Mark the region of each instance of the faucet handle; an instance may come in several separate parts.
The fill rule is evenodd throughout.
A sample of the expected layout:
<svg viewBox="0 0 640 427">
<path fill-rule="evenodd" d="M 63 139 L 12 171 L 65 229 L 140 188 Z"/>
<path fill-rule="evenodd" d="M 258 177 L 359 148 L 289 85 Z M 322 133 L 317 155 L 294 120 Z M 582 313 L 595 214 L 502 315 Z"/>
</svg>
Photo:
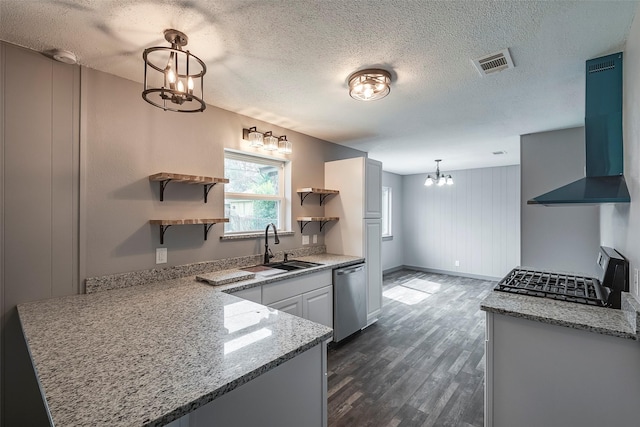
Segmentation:
<svg viewBox="0 0 640 427">
<path fill-rule="evenodd" d="M 269 259 L 273 258 L 274 256 L 274 255 L 270 248 L 268 250 L 268 255 Z"/>
<path fill-rule="evenodd" d="M 289 254 L 285 252 L 284 255 L 284 262 L 286 262 L 290 259 L 288 259 Z"/>
</svg>

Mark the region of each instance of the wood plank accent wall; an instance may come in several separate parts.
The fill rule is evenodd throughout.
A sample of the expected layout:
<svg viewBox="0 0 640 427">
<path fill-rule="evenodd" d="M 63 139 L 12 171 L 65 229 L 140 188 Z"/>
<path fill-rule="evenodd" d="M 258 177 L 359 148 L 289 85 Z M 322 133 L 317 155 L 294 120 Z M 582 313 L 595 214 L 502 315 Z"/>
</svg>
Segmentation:
<svg viewBox="0 0 640 427">
<path fill-rule="evenodd" d="M 19 323 L 16 304 L 36 300 L 79 293 L 78 260 L 79 162 L 79 109 L 80 67 L 57 63 L 38 53 L 3 43 L 0 53 L 0 104 L 5 105 L 2 114 L 3 126 L 0 139 L 1 160 L 0 179 L 2 186 L 0 217 L 1 251 L 0 291 L 2 306 L 0 371 L 1 389 L 0 425 L 48 425 L 48 421 Z"/>
<path fill-rule="evenodd" d="M 404 264 L 408 266 L 488 277 L 502 277 L 520 263 L 520 166 L 515 166 L 452 171 L 444 170 L 453 176 L 455 184 L 451 186 L 437 187 L 426 187 L 423 184 L 427 174 L 405 176 L 403 184 L 403 208 Z M 456 259 L 460 265 L 455 265 Z"/>
</svg>

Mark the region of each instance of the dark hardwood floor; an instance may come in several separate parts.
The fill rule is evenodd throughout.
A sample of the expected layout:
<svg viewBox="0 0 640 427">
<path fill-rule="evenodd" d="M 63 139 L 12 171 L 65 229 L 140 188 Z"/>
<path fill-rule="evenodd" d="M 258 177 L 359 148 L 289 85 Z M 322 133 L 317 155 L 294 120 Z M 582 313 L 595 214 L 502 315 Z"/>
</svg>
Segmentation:
<svg viewBox="0 0 640 427">
<path fill-rule="evenodd" d="M 384 275 L 383 313 L 378 322 L 344 341 L 330 346 L 328 354 L 328 390 L 329 426 L 370 426 L 374 427 L 399 426 L 430 426 L 481 427 L 483 422 L 484 350 L 484 313 L 479 310 L 479 302 L 495 287 L 495 282 L 406 270 Z"/>
</svg>

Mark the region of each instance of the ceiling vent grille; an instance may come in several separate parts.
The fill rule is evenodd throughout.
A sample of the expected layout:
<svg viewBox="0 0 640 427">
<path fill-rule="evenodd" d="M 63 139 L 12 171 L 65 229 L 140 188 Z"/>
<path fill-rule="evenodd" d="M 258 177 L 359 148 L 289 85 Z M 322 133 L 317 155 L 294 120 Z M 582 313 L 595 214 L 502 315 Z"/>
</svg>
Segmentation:
<svg viewBox="0 0 640 427">
<path fill-rule="evenodd" d="M 514 68 L 515 66 L 509 52 L 508 48 L 473 60 L 471 60 L 479 73 L 482 76 L 505 70 L 506 69 Z"/>
</svg>

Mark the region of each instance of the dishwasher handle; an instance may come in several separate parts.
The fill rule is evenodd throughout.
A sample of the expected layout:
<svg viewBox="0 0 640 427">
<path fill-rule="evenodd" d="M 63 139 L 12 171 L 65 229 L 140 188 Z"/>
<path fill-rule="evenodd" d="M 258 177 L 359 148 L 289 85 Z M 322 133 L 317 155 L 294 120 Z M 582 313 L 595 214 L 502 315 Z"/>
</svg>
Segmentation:
<svg viewBox="0 0 640 427">
<path fill-rule="evenodd" d="M 352 268 L 348 268 L 342 269 L 336 271 L 336 275 L 342 275 L 355 273 L 364 269 L 364 265 L 360 265 Z"/>
</svg>

